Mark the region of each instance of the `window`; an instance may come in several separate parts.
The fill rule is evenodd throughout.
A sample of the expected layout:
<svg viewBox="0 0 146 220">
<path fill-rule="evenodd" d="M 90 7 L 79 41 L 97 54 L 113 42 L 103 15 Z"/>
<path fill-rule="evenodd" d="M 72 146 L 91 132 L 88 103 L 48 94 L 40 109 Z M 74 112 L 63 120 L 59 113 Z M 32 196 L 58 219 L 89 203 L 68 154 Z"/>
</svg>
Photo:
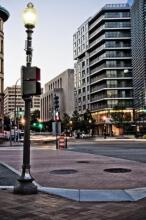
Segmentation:
<svg viewBox="0 0 146 220">
<path fill-rule="evenodd" d="M 86 89 L 85 87 L 82 89 L 83 93 L 87 90 Z"/>
<path fill-rule="evenodd" d="M 85 70 L 83 70 L 82 73 L 82 77 L 85 77 Z"/>
<path fill-rule="evenodd" d="M 86 108 L 86 105 L 83 105 L 83 110 L 87 109 Z"/>
<path fill-rule="evenodd" d="M 85 79 L 82 80 L 82 85 L 86 84 L 85 83 Z"/>
<path fill-rule="evenodd" d="M 118 93 L 118 91 L 116 90 L 108 90 L 107 92 L 107 96 L 108 98 L 112 98 L 117 97 Z"/>
<path fill-rule="evenodd" d="M 108 88 L 112 88 L 117 87 L 117 80 L 108 80 L 107 82 L 107 86 Z"/>
<path fill-rule="evenodd" d="M 82 69 L 85 65 L 85 61 L 83 61 L 82 64 Z"/>
<path fill-rule="evenodd" d="M 106 72 L 106 76 L 110 78 L 111 77 L 117 77 L 117 71 L 115 70 L 107 70 Z"/>
<path fill-rule="evenodd" d="M 1 52 L 3 55 L 3 40 L 1 40 Z"/>
</svg>

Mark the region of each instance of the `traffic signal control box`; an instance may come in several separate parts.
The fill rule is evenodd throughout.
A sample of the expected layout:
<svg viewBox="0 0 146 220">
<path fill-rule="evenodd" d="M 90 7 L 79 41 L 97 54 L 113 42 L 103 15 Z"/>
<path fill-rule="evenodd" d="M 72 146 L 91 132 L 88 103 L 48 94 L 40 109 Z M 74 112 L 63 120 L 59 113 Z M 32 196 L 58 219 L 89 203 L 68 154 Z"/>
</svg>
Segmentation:
<svg viewBox="0 0 146 220">
<path fill-rule="evenodd" d="M 25 97 L 37 95 L 41 95 L 41 83 L 39 82 L 40 80 L 40 69 L 37 67 L 30 67 L 22 66 L 21 71 L 21 80 L 22 96 Z"/>
</svg>

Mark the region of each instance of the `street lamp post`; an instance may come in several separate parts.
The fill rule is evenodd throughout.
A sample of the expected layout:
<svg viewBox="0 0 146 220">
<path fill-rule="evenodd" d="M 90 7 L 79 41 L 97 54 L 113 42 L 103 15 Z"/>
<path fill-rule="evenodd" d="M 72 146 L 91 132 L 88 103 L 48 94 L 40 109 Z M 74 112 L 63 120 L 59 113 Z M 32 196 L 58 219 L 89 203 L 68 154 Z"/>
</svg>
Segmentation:
<svg viewBox="0 0 146 220">
<path fill-rule="evenodd" d="M 16 143 L 16 128 L 17 122 L 16 117 L 17 113 L 16 115 L 17 110 L 16 106 L 17 108 L 16 104 L 17 100 L 17 84 L 20 79 L 21 78 L 17 79 L 17 80 L 15 84 L 14 99 L 15 97 L 14 102 L 14 140 Z"/>
<path fill-rule="evenodd" d="M 107 117 L 105 116 L 103 116 L 104 125 L 103 130 L 103 135 L 105 140 L 106 138 L 106 134 L 107 130 L 106 132 L 107 128 L 106 123 Z"/>
<path fill-rule="evenodd" d="M 14 187 L 14 193 L 21 194 L 36 194 L 37 192 L 37 186 L 33 184 L 33 179 L 30 173 L 30 110 L 32 97 L 29 95 L 25 97 L 23 97 L 23 98 L 25 102 L 25 118 L 24 137 L 23 155 L 23 159 L 22 172 L 20 177 L 18 180 L 19 184 L 18 185 Z M 31 67 L 32 57 L 32 38 L 33 28 L 35 27 L 36 21 L 36 11 L 32 3 L 28 3 L 26 8 L 23 13 L 23 17 L 24 23 L 26 30 L 27 36 L 25 52 L 26 50 L 26 67 Z"/>
</svg>

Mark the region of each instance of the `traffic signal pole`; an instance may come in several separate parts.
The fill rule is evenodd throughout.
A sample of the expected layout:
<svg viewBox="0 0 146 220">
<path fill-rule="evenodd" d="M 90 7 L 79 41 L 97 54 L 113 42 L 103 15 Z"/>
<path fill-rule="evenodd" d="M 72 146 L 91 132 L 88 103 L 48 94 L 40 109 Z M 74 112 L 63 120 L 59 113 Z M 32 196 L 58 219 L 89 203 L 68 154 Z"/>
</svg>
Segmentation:
<svg viewBox="0 0 146 220">
<path fill-rule="evenodd" d="M 56 149 L 58 149 L 58 127 L 57 118 L 55 121 L 55 128 L 56 132 L 55 130 L 56 136 Z"/>
<path fill-rule="evenodd" d="M 56 140 L 56 149 L 58 149 L 58 138 L 57 140 L 58 134 L 58 124 L 57 115 L 59 107 L 59 95 L 58 97 L 55 93 L 54 99 L 54 103 L 55 117 L 55 126 Z"/>
</svg>

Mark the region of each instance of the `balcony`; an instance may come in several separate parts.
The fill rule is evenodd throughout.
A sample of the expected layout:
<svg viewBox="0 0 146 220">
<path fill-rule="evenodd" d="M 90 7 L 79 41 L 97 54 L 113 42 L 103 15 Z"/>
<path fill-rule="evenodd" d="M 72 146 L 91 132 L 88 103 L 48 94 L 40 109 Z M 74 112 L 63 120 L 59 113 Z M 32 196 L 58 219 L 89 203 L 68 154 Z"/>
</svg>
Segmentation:
<svg viewBox="0 0 146 220">
<path fill-rule="evenodd" d="M 98 53 L 104 49 L 105 49 L 105 45 L 106 44 L 102 45 L 90 53 L 89 56 L 91 57 Z"/>
<path fill-rule="evenodd" d="M 101 41 L 105 39 L 105 34 L 99 37 L 99 38 L 95 40 L 91 43 L 90 43 L 89 47 L 91 48 L 97 44 Z"/>
<path fill-rule="evenodd" d="M 95 59 L 90 62 L 90 66 L 91 66 L 100 62 L 101 61 L 106 59 L 107 60 L 111 60 L 109 59 L 114 60 L 112 59 L 116 60 L 121 59 L 119 60 L 123 59 L 121 60 L 127 59 L 131 59 L 131 56 L 127 55 L 121 55 L 123 54 L 119 55 L 121 54 L 117 55 L 111 55 L 113 56 L 109 55 L 105 54 L 106 55 L 103 55 Z"/>
<path fill-rule="evenodd" d="M 104 44 L 105 45 L 103 45 L 99 47 L 93 51 L 89 53 L 90 57 L 90 58 L 97 54 L 101 51 L 104 50 L 109 50 L 107 49 L 112 50 L 122 50 L 120 49 L 124 50 L 126 49 L 129 50 L 132 48 L 128 45 L 127 47 L 126 45 L 124 46 L 120 45 L 122 46 L 116 45 L 118 46 L 108 46 Z"/>
<path fill-rule="evenodd" d="M 103 80 L 107 79 L 105 80 L 112 79 L 117 80 L 122 79 L 129 80 L 127 79 L 132 79 L 132 74 L 131 74 L 128 76 L 124 76 L 123 74 L 119 74 L 116 76 L 108 76 L 105 74 L 101 74 L 103 75 L 97 76 L 91 79 L 90 84 L 91 85 L 97 83 L 102 80 Z"/>
<path fill-rule="evenodd" d="M 129 40 L 132 38 L 129 36 L 124 36 L 120 35 L 112 36 L 107 36 L 104 34 L 98 38 L 91 43 L 90 43 L 89 47 L 90 49 L 99 43 L 103 40 L 106 40 L 114 38 L 115 40 L 119 39 L 123 40 L 127 39 L 125 40 Z M 113 46 L 116 47 L 118 46 Z M 129 46 L 130 48 L 130 45 Z"/>
<path fill-rule="evenodd" d="M 94 97 L 92 98 L 91 96 L 91 102 L 96 102 L 107 99 L 113 99 L 111 100 L 117 99 L 115 100 L 120 99 L 133 99 L 133 98 L 130 94 L 129 96 L 115 95 L 111 96 L 105 95 L 101 95 L 99 96 Z"/>
<path fill-rule="evenodd" d="M 101 31 L 104 30 L 105 26 L 106 25 L 103 25 L 101 26 L 95 31 L 91 34 L 89 35 L 89 39 L 91 39 L 95 36 Z"/>
<path fill-rule="evenodd" d="M 96 103 L 98 104 L 92 104 L 91 102 L 91 111 L 97 111 L 98 110 L 107 108 L 107 104 L 102 104 Z"/>
<path fill-rule="evenodd" d="M 92 93 L 99 92 L 99 91 L 107 88 L 107 85 L 106 84 L 102 84 L 102 85 L 95 86 L 90 89 L 90 95 Z"/>
<path fill-rule="evenodd" d="M 89 32 L 91 30 L 104 19 L 105 15 L 103 15 L 101 16 L 92 23 L 89 27 Z"/>
<path fill-rule="evenodd" d="M 129 90 L 133 89 L 132 83 L 126 84 L 124 84 L 124 85 L 119 83 L 116 85 L 112 84 L 110 85 L 104 84 L 96 86 L 91 87 L 90 91 L 92 92 L 90 92 L 91 94 L 96 93 L 103 90 L 112 89 L 121 90 L 119 89 Z"/>
<path fill-rule="evenodd" d="M 97 76 L 95 77 L 90 80 L 90 84 L 100 81 L 102 79 L 106 78 L 106 74 L 101 74 L 103 75 Z"/>
<path fill-rule="evenodd" d="M 92 70 L 90 70 L 90 76 L 95 74 L 100 71 L 104 69 L 132 69 L 132 67 L 127 65 L 121 65 L 115 64 L 117 65 L 111 65 L 103 64 L 97 67 Z"/>
</svg>

